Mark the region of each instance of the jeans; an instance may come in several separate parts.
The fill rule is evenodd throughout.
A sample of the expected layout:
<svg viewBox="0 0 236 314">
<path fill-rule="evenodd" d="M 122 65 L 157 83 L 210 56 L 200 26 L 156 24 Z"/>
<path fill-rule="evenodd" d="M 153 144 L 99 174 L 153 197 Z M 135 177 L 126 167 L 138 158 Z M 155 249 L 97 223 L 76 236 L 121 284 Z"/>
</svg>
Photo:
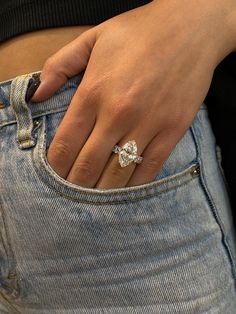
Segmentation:
<svg viewBox="0 0 236 314">
<path fill-rule="evenodd" d="M 49 99 L 40 103 L 24 102 L 30 77 L 41 72 L 33 72 L 0 83 L 0 268 L 0 313 L 43 314 L 82 314 L 183 313 L 236 314 L 236 255 L 235 228 L 232 222 L 232 212 L 229 202 L 226 182 L 208 116 L 206 105 L 202 104 L 191 126 L 176 146 L 153 182 L 131 187 L 108 189 L 87 188 L 70 183 L 58 175 L 50 166 L 46 157 L 47 150 L 76 90 L 82 79 L 82 74 L 73 77 Z"/>
</svg>

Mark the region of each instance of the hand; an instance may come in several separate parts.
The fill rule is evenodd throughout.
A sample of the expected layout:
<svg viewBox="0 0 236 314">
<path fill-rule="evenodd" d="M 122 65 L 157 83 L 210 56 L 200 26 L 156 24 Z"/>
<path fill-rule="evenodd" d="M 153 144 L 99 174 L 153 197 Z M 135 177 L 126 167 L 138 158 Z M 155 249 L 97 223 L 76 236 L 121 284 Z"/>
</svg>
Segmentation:
<svg viewBox="0 0 236 314">
<path fill-rule="evenodd" d="M 228 24 L 223 22 L 229 19 L 229 15 L 219 9 L 215 11 L 216 0 L 211 5 L 201 1 L 187 1 L 159 0 L 116 16 L 87 31 L 49 58 L 42 69 L 40 86 L 31 101 L 41 101 L 50 97 L 71 77 L 86 69 L 83 78 L 55 135 L 48 150 L 47 159 L 52 168 L 62 177 L 68 181 L 86 187 L 103 189 L 138 185 L 152 181 L 157 175 L 166 159 L 190 126 L 208 91 L 215 67 L 232 50 Z M 119 166 L 117 154 L 112 153 L 112 148 L 117 144 L 121 146 L 128 141 L 134 139 L 138 143 L 138 154 L 145 158 L 139 166 L 132 163 L 123 169 Z"/>
</svg>

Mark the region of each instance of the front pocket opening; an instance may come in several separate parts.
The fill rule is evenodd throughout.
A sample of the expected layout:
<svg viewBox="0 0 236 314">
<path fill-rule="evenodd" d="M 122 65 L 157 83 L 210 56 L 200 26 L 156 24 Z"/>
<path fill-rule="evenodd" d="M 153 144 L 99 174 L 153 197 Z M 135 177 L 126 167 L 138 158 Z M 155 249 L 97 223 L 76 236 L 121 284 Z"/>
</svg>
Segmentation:
<svg viewBox="0 0 236 314">
<path fill-rule="evenodd" d="M 199 165 L 196 161 L 185 169 L 179 172 L 157 180 L 137 186 L 120 188 L 106 189 L 87 188 L 68 182 L 57 174 L 51 167 L 47 161 L 46 154 L 46 144 L 47 140 L 46 125 L 46 116 L 42 116 L 41 119 L 42 123 L 38 130 L 38 139 L 37 144 L 33 150 L 32 153 L 33 164 L 40 180 L 42 181 L 51 188 L 58 192 L 62 196 L 67 197 L 85 202 L 109 203 L 131 201 L 135 201 L 153 196 L 162 193 L 166 192 L 181 185 L 185 184 L 192 180 L 199 175 Z"/>
</svg>

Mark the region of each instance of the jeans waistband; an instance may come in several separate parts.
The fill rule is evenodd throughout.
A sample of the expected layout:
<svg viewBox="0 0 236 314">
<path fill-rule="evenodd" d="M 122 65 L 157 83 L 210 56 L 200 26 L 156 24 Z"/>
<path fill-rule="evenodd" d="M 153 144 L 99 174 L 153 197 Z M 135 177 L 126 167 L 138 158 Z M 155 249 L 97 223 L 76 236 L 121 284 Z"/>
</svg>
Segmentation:
<svg viewBox="0 0 236 314">
<path fill-rule="evenodd" d="M 32 77 L 36 75 L 40 75 L 41 71 L 34 71 L 36 72 L 29 73 L 22 75 L 16 77 L 12 79 L 0 82 L 0 127 L 17 122 L 17 116 L 12 104 L 15 102 L 24 101 L 29 81 Z M 54 96 L 44 101 L 35 103 L 30 101 L 27 103 L 25 103 L 25 110 L 30 110 L 30 113 L 33 119 L 34 118 L 53 112 L 59 112 L 65 110 L 68 106 L 73 95 L 75 91 L 83 77 L 83 73 L 82 73 L 69 79 L 54 95 L 58 95 L 63 94 L 63 101 L 60 101 L 60 96 L 56 102 Z M 63 91 L 68 91 L 64 94 Z"/>
</svg>

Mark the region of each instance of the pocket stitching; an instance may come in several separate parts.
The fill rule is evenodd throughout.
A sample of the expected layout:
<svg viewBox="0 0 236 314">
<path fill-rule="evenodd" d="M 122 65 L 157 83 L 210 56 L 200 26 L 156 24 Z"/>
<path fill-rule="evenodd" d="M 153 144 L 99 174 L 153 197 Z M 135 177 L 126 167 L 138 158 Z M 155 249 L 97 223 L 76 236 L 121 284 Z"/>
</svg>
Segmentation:
<svg viewBox="0 0 236 314">
<path fill-rule="evenodd" d="M 47 161 L 46 157 L 46 141 L 47 137 L 46 130 L 46 116 L 42 116 L 42 124 L 38 131 L 38 141 L 32 152 L 32 161 L 37 174 L 44 183 L 49 186 L 60 195 L 61 195 L 74 200 L 82 200 L 83 202 L 94 203 L 94 200 L 87 200 L 85 199 L 92 198 L 96 199 L 96 204 L 112 203 L 112 204 L 116 203 L 136 201 L 162 194 L 181 186 L 192 180 L 196 176 L 191 173 L 199 167 L 198 162 L 194 162 L 186 169 L 162 179 L 141 185 L 126 188 L 104 189 L 106 190 L 86 188 L 78 185 L 75 185 L 61 178 L 51 167 Z M 103 199 L 105 195 L 106 199 L 102 200 Z M 44 175 L 42 175 L 42 171 Z"/>
</svg>

